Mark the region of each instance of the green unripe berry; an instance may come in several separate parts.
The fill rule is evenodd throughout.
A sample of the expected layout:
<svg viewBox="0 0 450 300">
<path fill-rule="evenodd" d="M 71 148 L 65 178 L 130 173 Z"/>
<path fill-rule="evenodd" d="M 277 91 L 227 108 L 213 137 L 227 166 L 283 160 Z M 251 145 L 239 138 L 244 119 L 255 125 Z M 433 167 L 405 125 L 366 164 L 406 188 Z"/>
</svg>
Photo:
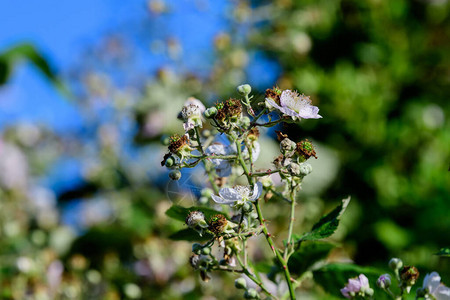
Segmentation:
<svg viewBox="0 0 450 300">
<path fill-rule="evenodd" d="M 165 162 L 165 166 L 169 168 L 173 166 L 175 164 L 175 160 L 173 156 L 170 156 Z"/>
<path fill-rule="evenodd" d="M 168 146 L 170 143 L 170 137 L 166 135 L 163 135 L 161 138 L 161 142 L 164 146 Z"/>
<path fill-rule="evenodd" d="M 237 87 L 237 91 L 241 94 L 245 96 L 245 95 L 249 95 L 251 93 L 251 89 L 252 90 L 250 85 L 248 84 L 244 84 L 242 85 L 241 85 Z"/>
<path fill-rule="evenodd" d="M 246 291 L 245 290 L 244 297 L 246 299 L 259 299 L 259 296 L 256 290 L 252 288 L 251 288 Z"/>
<path fill-rule="evenodd" d="M 239 289 L 246 289 L 247 287 L 246 280 L 244 278 L 240 277 L 241 278 L 236 279 L 234 283 L 236 288 Z"/>
<path fill-rule="evenodd" d="M 209 255 L 211 252 L 211 248 L 208 247 L 204 247 L 201 252 L 203 255 Z"/>
<path fill-rule="evenodd" d="M 178 170 L 174 170 L 169 173 L 169 178 L 173 180 L 179 180 L 181 177 L 181 172 Z"/>
<path fill-rule="evenodd" d="M 204 113 L 205 118 L 212 118 L 216 115 L 218 111 L 216 107 L 211 107 L 207 109 L 206 109 Z"/>
</svg>

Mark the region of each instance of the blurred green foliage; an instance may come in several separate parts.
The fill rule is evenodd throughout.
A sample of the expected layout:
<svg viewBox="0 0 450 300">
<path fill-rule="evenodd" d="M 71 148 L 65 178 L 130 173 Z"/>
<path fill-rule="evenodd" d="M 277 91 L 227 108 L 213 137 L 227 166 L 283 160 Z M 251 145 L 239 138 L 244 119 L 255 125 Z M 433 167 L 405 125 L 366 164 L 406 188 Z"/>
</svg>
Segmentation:
<svg viewBox="0 0 450 300">
<path fill-rule="evenodd" d="M 335 262 L 353 261 L 364 267 L 334 265 L 316 268 L 312 277 L 336 297 L 348 277 L 367 270 L 368 265 L 387 272 L 387 263 L 392 256 L 401 257 L 406 264 L 417 266 L 423 275 L 432 270 L 439 271 L 444 283 L 450 284 L 450 264 L 448 256 L 450 221 L 450 171 L 450 101 L 450 3 L 444 0 L 388 0 L 353 1 L 345 0 L 309 1 L 277 0 L 271 1 L 233 2 L 229 13 L 231 30 L 218 35 L 215 40 L 216 58 L 208 76 L 201 78 L 188 74 L 162 69 L 141 88 L 116 86 L 108 74 L 94 67 L 79 71 L 77 82 L 81 87 L 77 104 L 86 117 L 91 141 L 70 136 L 62 137 L 41 126 L 19 124 L 4 130 L 0 140 L 0 224 L 0 298 L 5 299 L 53 299 L 112 299 L 131 298 L 154 299 L 198 299 L 202 296 L 223 299 L 239 299 L 232 285 L 235 278 L 226 275 L 214 277 L 214 284 L 202 283 L 187 263 L 191 251 L 189 243 L 170 241 L 168 237 L 184 229 L 179 221 L 171 220 L 164 214 L 172 203 L 182 201 L 167 194 L 166 174 L 158 166 L 164 152 L 158 141 L 163 134 L 174 133 L 180 124 L 175 117 L 184 100 L 190 96 L 214 101 L 232 93 L 237 85 L 247 81 L 250 53 L 262 52 L 281 65 L 282 74 L 277 83 L 282 89 L 293 88 L 310 96 L 324 118 L 315 123 L 302 122 L 300 127 L 283 128 L 294 139 L 308 135 L 322 146 L 314 173 L 329 175 L 330 184 L 316 183 L 316 193 L 305 192 L 297 214 L 300 221 L 295 232 L 304 232 L 342 196 L 351 195 L 352 201 L 331 244 L 309 244 L 294 257 L 301 262 L 307 257 Z M 59 158 L 67 155 L 82 160 L 83 183 L 59 194 L 39 187 L 39 181 Z M 32 60 L 55 84 L 59 82 L 45 61 L 32 46 L 25 45 L 0 56 L 0 83 L 5 83 L 18 58 Z M 77 232 L 61 223 L 61 211 L 68 202 L 80 200 L 87 205 L 82 214 L 82 230 Z M 279 214 L 281 203 L 275 197 L 265 204 L 274 234 L 283 231 L 284 217 Z M 300 294 L 324 300 L 329 297 L 323 290 L 312 286 L 309 277 L 300 289 Z M 273 141 L 266 141 L 262 155 L 269 162 L 277 148 Z M 270 273 L 264 266 L 264 253 L 255 242 L 254 250 L 261 272 Z M 298 263 L 299 273 L 313 268 L 309 263 Z M 106 109 L 113 117 L 104 123 L 100 117 Z M 125 147 L 136 147 L 142 152 L 127 155 Z M 123 124 L 137 126 L 121 136 Z M 368 271 L 373 286 L 376 271 Z M 313 255 L 307 250 L 316 247 Z"/>
</svg>

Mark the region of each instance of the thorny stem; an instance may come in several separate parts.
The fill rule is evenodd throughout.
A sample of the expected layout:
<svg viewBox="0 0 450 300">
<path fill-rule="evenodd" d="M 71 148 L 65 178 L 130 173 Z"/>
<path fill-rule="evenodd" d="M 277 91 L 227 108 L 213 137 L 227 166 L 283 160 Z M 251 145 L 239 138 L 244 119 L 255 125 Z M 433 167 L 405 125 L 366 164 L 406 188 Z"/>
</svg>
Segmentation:
<svg viewBox="0 0 450 300">
<path fill-rule="evenodd" d="M 282 256 L 278 249 L 275 248 L 274 243 L 269 232 L 268 231 L 263 218 L 261 210 L 259 204 L 259 200 L 256 200 L 255 205 L 260 223 L 260 224 L 263 228 L 263 231 L 265 235 L 266 239 L 274 254 L 280 264 L 281 264 L 284 271 L 285 278 L 288 286 L 291 300 L 296 300 L 294 288 L 292 284 L 292 280 L 290 274 L 287 264 L 287 262 Z"/>
<path fill-rule="evenodd" d="M 284 272 L 285 277 L 289 290 L 291 300 L 295 300 L 295 293 L 290 274 L 287 264 L 287 262 L 282 256 L 278 249 L 276 249 L 273 241 L 268 231 L 265 223 L 265 219 L 263 218 L 261 209 L 259 203 L 259 198 L 254 203 L 257 213 L 260 224 L 262 227 L 264 234 L 269 245 L 276 258 L 282 267 Z M 240 144 L 236 138 L 235 144 L 236 143 L 238 159 L 250 184 L 253 185 L 254 181 L 252 177 L 249 173 L 248 168 L 242 156 Z"/>
<path fill-rule="evenodd" d="M 273 170 L 269 169 L 269 170 L 261 172 L 254 172 L 250 173 L 251 176 L 255 176 L 260 177 L 266 176 L 272 174 L 281 172 L 281 170 Z"/>
<path fill-rule="evenodd" d="M 241 267 L 244 274 L 246 275 L 261 288 L 263 292 L 274 299 L 279 299 L 269 291 L 267 289 L 261 281 L 254 275 L 250 271 L 244 264 L 241 259 L 237 254 L 236 257 Z"/>
</svg>

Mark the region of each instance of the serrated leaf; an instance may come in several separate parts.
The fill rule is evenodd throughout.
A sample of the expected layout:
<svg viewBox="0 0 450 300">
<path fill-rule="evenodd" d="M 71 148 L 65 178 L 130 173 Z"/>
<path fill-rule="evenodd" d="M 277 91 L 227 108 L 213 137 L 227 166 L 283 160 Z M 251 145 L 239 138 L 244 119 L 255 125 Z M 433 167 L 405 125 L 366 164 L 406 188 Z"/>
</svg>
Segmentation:
<svg viewBox="0 0 450 300">
<path fill-rule="evenodd" d="M 204 213 L 206 221 L 207 220 L 208 220 L 213 216 L 217 214 L 221 214 L 228 218 L 229 219 L 226 213 L 220 212 L 209 208 L 197 206 L 188 207 L 184 207 L 177 205 L 173 205 L 166 211 L 166 215 L 174 219 L 184 222 L 189 213 L 193 211 L 200 211 Z"/>
<path fill-rule="evenodd" d="M 327 257 L 329 253 L 335 246 L 334 244 L 323 242 L 308 242 L 304 244 L 303 243 L 301 248 L 292 254 L 288 262 L 288 266 L 291 273 L 299 276 L 305 272 L 318 261 Z"/>
<path fill-rule="evenodd" d="M 375 284 L 378 277 L 386 272 L 382 270 L 370 267 L 363 267 L 352 264 L 328 264 L 314 271 L 313 272 L 313 277 L 316 283 L 322 286 L 325 291 L 337 297 L 343 298 L 340 291 L 347 283 L 349 278 L 357 277 L 360 274 L 364 274 L 369 280 L 369 284 L 375 290 L 374 299 L 390 299 L 388 295 L 381 290 L 376 288 Z"/>
<path fill-rule="evenodd" d="M 180 241 L 182 240 L 187 241 L 205 241 L 210 240 L 214 237 L 211 234 L 204 232 L 202 236 L 198 235 L 200 234 L 193 229 L 187 228 L 174 233 L 169 236 L 169 239 Z"/>
<path fill-rule="evenodd" d="M 450 247 L 443 247 L 445 248 L 441 248 L 435 255 L 441 256 L 444 257 L 450 257 Z"/>
<path fill-rule="evenodd" d="M 348 205 L 350 201 L 350 197 L 342 200 L 342 203 L 329 213 L 321 218 L 317 223 L 313 226 L 311 231 L 301 236 L 297 235 L 293 236 L 294 241 L 297 243 L 304 241 L 312 241 L 322 239 L 331 236 L 336 230 L 339 224 L 339 220 Z"/>
</svg>

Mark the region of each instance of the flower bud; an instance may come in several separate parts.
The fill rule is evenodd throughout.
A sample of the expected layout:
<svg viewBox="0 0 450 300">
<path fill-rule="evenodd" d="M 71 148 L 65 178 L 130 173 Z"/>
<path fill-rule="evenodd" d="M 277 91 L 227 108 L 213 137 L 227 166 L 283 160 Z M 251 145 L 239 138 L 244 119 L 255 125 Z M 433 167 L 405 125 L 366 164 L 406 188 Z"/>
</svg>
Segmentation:
<svg viewBox="0 0 450 300">
<path fill-rule="evenodd" d="M 259 296 L 257 292 L 254 288 L 249 288 L 251 289 L 246 290 L 244 294 L 244 299 L 259 299 Z"/>
<path fill-rule="evenodd" d="M 250 85 L 248 84 L 244 84 L 242 85 L 241 85 L 237 87 L 237 91 L 241 94 L 245 96 L 245 95 L 249 95 L 251 93 L 251 89 L 252 90 Z"/>
<path fill-rule="evenodd" d="M 204 205 L 208 203 L 208 198 L 206 197 L 201 197 L 198 199 L 198 203 Z"/>
<path fill-rule="evenodd" d="M 181 172 L 178 170 L 174 170 L 169 173 L 169 178 L 173 180 L 179 180 L 181 177 Z"/>
<path fill-rule="evenodd" d="M 201 190 L 201 196 L 203 197 L 210 198 L 213 193 L 214 195 L 214 193 L 211 189 L 207 188 L 205 188 Z"/>
<path fill-rule="evenodd" d="M 403 265 L 403 263 L 401 259 L 397 258 L 392 258 L 389 262 L 389 264 L 388 264 L 391 269 L 395 271 L 396 270 L 400 269 Z"/>
<path fill-rule="evenodd" d="M 206 109 L 204 113 L 205 118 L 212 118 L 216 115 L 218 111 L 216 107 L 211 107 L 207 109 Z"/>
<path fill-rule="evenodd" d="M 163 135 L 161 138 L 161 142 L 164 146 L 168 146 L 170 142 L 170 137 L 166 135 Z"/>
<path fill-rule="evenodd" d="M 201 254 L 205 255 L 209 255 L 211 252 L 211 248 L 209 247 L 204 247 L 203 249 L 202 247 Z"/>
<path fill-rule="evenodd" d="M 236 279 L 234 283 L 236 288 L 239 289 L 246 289 L 247 287 L 246 281 L 243 277 L 239 277 L 241 278 Z"/>
<path fill-rule="evenodd" d="M 281 153 L 288 157 L 290 157 L 293 155 L 294 151 L 296 148 L 297 144 L 288 138 L 284 138 L 280 143 L 280 149 Z"/>
<path fill-rule="evenodd" d="M 173 156 L 169 156 L 166 160 L 165 162 L 165 166 L 169 168 L 173 166 L 175 164 L 175 160 Z"/>
<path fill-rule="evenodd" d="M 249 202 L 245 202 L 242 208 L 244 211 L 245 212 L 251 212 L 253 208 L 253 205 Z"/>
<path fill-rule="evenodd" d="M 388 274 L 383 274 L 378 278 L 376 283 L 378 287 L 382 289 L 386 289 L 390 287 L 391 283 L 391 276 Z"/>
<path fill-rule="evenodd" d="M 299 172 L 301 176 L 305 176 L 311 173 L 312 171 L 312 166 L 310 164 L 306 163 L 301 163 L 299 166 Z"/>
</svg>

